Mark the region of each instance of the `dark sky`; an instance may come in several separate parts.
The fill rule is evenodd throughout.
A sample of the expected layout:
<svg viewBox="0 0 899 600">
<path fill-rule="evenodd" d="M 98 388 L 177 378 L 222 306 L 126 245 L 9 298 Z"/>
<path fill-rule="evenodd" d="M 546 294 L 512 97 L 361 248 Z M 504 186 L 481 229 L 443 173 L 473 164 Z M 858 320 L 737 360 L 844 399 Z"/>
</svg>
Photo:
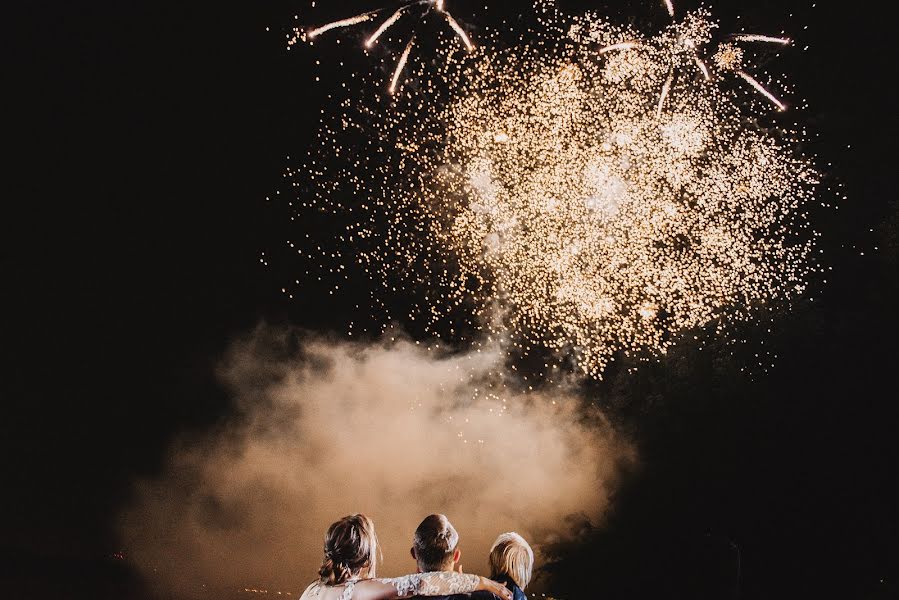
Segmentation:
<svg viewBox="0 0 899 600">
<path fill-rule="evenodd" d="M 205 427 L 228 414 L 228 399 L 216 384 L 213 370 L 230 338 L 264 319 L 321 328 L 330 318 L 325 301 L 303 312 L 281 300 L 279 279 L 259 266 L 259 252 L 272 245 L 281 225 L 263 199 L 278 184 L 287 154 L 300 155 L 310 142 L 320 98 L 309 96 L 304 62 L 285 52 L 280 31 L 299 7 L 288 2 L 56 2 L 17 5 L 4 19 L 4 138 L 8 152 L 0 262 L 0 332 L 3 372 L 0 382 L 0 554 L 7 566 L 0 577 L 49 569 L 69 573 L 81 561 L 100 563 L 117 548 L 113 522 L 135 476 L 154 473 L 177 432 Z M 727 20 L 734 7 L 760 28 L 791 33 L 811 46 L 770 69 L 787 71 L 800 94 L 810 99 L 808 127 L 822 135 L 814 147 L 850 196 L 838 212 L 822 212 L 818 226 L 832 271 L 816 301 L 779 320 L 771 342 L 781 357 L 773 373 L 741 378 L 739 361 L 686 351 L 641 378 L 613 378 L 620 423 L 639 437 L 645 469 L 622 490 L 622 509 L 604 533 L 587 537 L 582 555 L 606 565 L 604 588 L 618 597 L 643 597 L 670 586 L 681 549 L 736 544 L 743 552 L 745 597 L 885 598 L 899 586 L 899 395 L 896 391 L 899 222 L 893 180 L 897 128 L 892 84 L 895 34 L 889 18 L 864 4 L 789 2 L 711 3 Z M 581 565 L 573 559 L 559 568 L 564 574 Z M 627 3 L 646 14 L 655 6 Z M 346 10 L 369 5 L 353 0 Z"/>
</svg>

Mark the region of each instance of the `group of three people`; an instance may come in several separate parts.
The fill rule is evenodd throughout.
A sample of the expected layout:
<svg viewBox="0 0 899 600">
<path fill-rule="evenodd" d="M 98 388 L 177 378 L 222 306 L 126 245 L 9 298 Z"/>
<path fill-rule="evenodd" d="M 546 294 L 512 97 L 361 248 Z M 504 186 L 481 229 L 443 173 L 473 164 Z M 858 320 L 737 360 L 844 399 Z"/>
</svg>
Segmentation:
<svg viewBox="0 0 899 600">
<path fill-rule="evenodd" d="M 411 553 L 417 565 L 418 573 L 396 578 L 380 579 L 376 576 L 379 547 L 373 521 L 365 515 L 357 514 L 343 518 L 330 526 L 325 537 L 323 562 L 319 572 L 320 578 L 306 589 L 300 600 L 389 600 L 420 597 L 437 597 L 449 600 L 468 598 L 475 600 L 527 600 L 523 591 L 531 580 L 535 556 L 527 542 L 517 533 L 505 533 L 499 536 L 490 551 L 491 578 L 462 573 L 460 563 L 459 534 L 445 515 L 436 514 L 426 517 L 415 531 Z"/>
</svg>

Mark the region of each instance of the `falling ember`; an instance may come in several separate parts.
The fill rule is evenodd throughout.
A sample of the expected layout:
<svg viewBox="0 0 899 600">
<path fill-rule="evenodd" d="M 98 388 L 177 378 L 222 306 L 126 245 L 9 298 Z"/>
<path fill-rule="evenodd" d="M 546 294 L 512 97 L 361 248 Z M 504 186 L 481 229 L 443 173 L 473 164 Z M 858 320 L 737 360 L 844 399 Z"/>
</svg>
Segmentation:
<svg viewBox="0 0 899 600">
<path fill-rule="evenodd" d="M 746 81 L 756 90 L 770 101 L 782 112 L 787 110 L 786 105 L 782 102 L 769 91 L 759 82 L 749 74 L 743 71 L 737 71 L 737 75 L 741 77 Z"/>
<path fill-rule="evenodd" d="M 775 37 L 762 35 L 750 34 L 739 34 L 732 36 L 731 40 L 745 42 L 756 42 L 777 44 L 784 45 L 792 45 L 792 40 L 788 38 Z"/>
<path fill-rule="evenodd" d="M 445 12 L 446 19 L 451 27 L 462 41 L 469 52 L 474 51 L 474 46 L 466 32 L 464 30 L 454 18 L 447 12 Z"/>
<path fill-rule="evenodd" d="M 389 89 L 389 93 L 394 94 L 396 91 L 400 77 L 407 64 L 410 54 L 415 42 L 414 36 L 408 43 L 403 53 L 400 58 L 393 76 Z"/>
<path fill-rule="evenodd" d="M 401 7 L 394 12 L 392 16 L 382 23 L 380 27 L 374 32 L 366 42 L 366 47 L 371 47 L 381 36 L 385 32 L 397 22 L 402 16 L 407 7 Z"/>
<path fill-rule="evenodd" d="M 628 41 L 609 45 L 599 50 L 599 54 L 604 54 L 615 51 L 632 50 L 640 47 L 640 43 L 635 41 Z"/>
<path fill-rule="evenodd" d="M 670 16 L 673 17 L 675 16 L 675 8 L 672 0 L 664 0 L 664 3 L 667 9 Z"/>
<path fill-rule="evenodd" d="M 673 71 L 668 77 L 663 86 L 656 113 L 657 118 L 661 117 L 665 102 L 670 92 L 673 81 L 674 76 Z"/>
<path fill-rule="evenodd" d="M 708 81 L 712 78 L 708 68 L 703 60 L 698 56 L 694 56 L 694 60 L 697 66 L 700 70 L 705 80 Z"/>
<path fill-rule="evenodd" d="M 308 39 L 313 39 L 324 33 L 334 29 L 349 27 L 365 22 L 369 21 L 374 17 L 374 13 L 367 13 L 361 15 L 333 22 L 312 30 L 307 33 Z"/>
</svg>

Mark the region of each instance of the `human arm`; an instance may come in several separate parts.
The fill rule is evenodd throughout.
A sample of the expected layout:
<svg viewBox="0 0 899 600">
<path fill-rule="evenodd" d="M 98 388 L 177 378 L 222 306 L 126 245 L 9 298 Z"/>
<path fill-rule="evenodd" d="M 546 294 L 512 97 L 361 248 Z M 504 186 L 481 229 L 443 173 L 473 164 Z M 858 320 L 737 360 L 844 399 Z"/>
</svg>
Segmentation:
<svg viewBox="0 0 899 600">
<path fill-rule="evenodd" d="M 351 600 L 393 600 L 418 596 L 440 596 L 471 593 L 477 591 L 486 591 L 494 594 L 502 600 L 512 600 L 512 593 L 503 585 L 481 576 L 447 572 L 430 573 L 409 575 L 397 578 L 361 581 L 356 584 Z"/>
</svg>

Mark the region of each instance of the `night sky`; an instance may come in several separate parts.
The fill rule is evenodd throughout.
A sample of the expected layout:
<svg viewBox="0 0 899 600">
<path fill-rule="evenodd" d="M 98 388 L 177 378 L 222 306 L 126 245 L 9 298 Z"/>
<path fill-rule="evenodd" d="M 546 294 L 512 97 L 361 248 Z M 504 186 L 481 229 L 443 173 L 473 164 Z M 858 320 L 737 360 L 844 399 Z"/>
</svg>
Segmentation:
<svg viewBox="0 0 899 600">
<path fill-rule="evenodd" d="M 285 274 L 260 266 L 260 253 L 281 243 L 287 229 L 283 213 L 264 200 L 280 183 L 287 155 L 301 156 L 312 141 L 323 93 L 310 91 L 308 61 L 285 51 L 283 33 L 306 3 L 272 2 L 42 2 L 15 6 L 4 20 L 6 145 L 8 154 L 2 240 L 0 430 L 0 579 L 35 598 L 138 598 L 127 569 L 109 557 L 122 549 L 114 526 L 136 477 L 151 476 L 161 468 L 169 443 L 181 433 L 207 428 L 228 416 L 230 400 L 214 372 L 231 339 L 263 321 L 326 332 L 346 321 L 324 297 L 289 303 L 279 291 Z M 552 572 L 571 583 L 559 595 L 571 598 L 734 597 L 734 564 L 740 556 L 742 598 L 895 598 L 899 593 L 899 407 L 896 379 L 899 291 L 899 207 L 895 195 L 894 22 L 866 4 L 790 2 L 710 3 L 727 24 L 736 6 L 758 27 L 795 36 L 801 42 L 768 70 L 787 73 L 799 95 L 809 99 L 806 125 L 821 136 L 813 143 L 832 187 L 842 184 L 848 199 L 814 216 L 831 273 L 791 314 L 772 317 L 772 333 L 747 327 L 748 344 L 739 350 L 683 348 L 640 374 L 614 373 L 594 390 L 617 425 L 637 440 L 642 464 L 623 484 L 608 524 L 584 534 Z M 780 357 L 768 373 L 752 367 L 760 339 Z M 648 14 L 653 5 L 621 1 L 621 13 Z M 510 2 L 503 10 L 514 16 L 529 4 Z M 601 2 L 564 2 L 571 9 L 595 7 Z M 346 1 L 346 15 L 371 4 Z"/>
</svg>

